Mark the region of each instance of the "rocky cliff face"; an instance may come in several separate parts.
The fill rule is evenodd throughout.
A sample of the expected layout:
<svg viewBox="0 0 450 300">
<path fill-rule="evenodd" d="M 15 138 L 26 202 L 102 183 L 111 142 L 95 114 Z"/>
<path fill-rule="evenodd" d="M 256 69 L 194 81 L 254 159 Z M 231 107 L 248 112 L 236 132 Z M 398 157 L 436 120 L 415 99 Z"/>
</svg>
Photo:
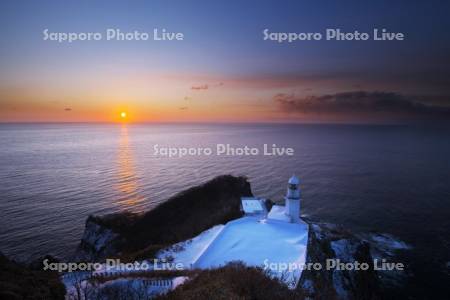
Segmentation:
<svg viewBox="0 0 450 300">
<path fill-rule="evenodd" d="M 75 253 L 74 258 L 75 261 L 98 261 L 110 256 L 118 254 L 119 252 L 116 245 L 121 243 L 121 236 L 102 224 L 99 224 L 96 218 L 92 217 L 88 217 L 85 225 L 85 229 L 79 245 Z"/>
<path fill-rule="evenodd" d="M 358 238 L 343 228 L 335 225 L 322 223 L 310 223 L 309 230 L 308 250 L 306 263 L 318 263 L 322 266 L 322 270 L 304 270 L 297 288 L 303 291 L 306 296 L 315 299 L 379 299 L 380 285 L 376 272 L 372 269 L 373 261 L 370 251 L 370 244 Z M 343 270 L 332 266 L 333 262 L 351 263 L 355 262 L 366 263 L 371 266 L 369 270 Z M 331 268 L 326 268 L 328 264 Z"/>
<path fill-rule="evenodd" d="M 376 233 L 354 234 L 342 227 L 333 224 L 309 222 L 309 233 L 307 263 L 318 263 L 326 267 L 320 270 L 304 270 L 302 276 L 297 287 L 307 297 L 315 299 L 383 299 L 388 294 L 392 294 L 392 289 L 401 287 L 410 275 L 407 270 L 380 270 L 374 268 L 374 260 L 378 260 L 377 265 L 379 269 L 381 260 L 394 261 L 398 251 L 410 249 L 409 246 L 389 235 Z M 370 267 L 366 270 L 362 270 L 362 263 Z M 340 263 L 340 268 L 332 263 Z M 326 268 L 328 261 L 330 268 Z"/>
</svg>

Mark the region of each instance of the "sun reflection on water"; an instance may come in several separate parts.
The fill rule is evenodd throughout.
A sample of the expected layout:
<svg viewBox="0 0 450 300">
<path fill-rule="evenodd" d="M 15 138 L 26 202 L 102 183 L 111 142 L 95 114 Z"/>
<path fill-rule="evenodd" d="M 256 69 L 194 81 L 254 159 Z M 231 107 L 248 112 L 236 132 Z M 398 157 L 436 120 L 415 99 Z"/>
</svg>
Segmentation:
<svg viewBox="0 0 450 300">
<path fill-rule="evenodd" d="M 120 195 L 119 199 L 117 202 L 118 205 L 126 209 L 130 209 L 131 210 L 147 199 L 144 196 L 140 195 L 139 190 L 138 177 L 135 171 L 133 156 L 132 150 L 130 146 L 128 130 L 127 124 L 122 124 L 121 127 L 117 160 L 118 162 L 118 168 L 116 188 Z"/>
</svg>

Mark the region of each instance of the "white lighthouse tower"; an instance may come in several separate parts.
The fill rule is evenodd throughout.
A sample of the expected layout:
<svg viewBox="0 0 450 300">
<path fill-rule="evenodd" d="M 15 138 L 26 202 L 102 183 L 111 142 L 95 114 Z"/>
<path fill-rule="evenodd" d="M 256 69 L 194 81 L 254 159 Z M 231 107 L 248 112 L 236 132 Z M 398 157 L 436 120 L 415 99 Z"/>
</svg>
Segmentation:
<svg viewBox="0 0 450 300">
<path fill-rule="evenodd" d="M 285 214 L 290 218 L 291 222 L 296 223 L 300 222 L 300 191 L 299 187 L 300 181 L 294 174 L 288 181 L 288 185 L 287 192 L 285 198 Z"/>
</svg>

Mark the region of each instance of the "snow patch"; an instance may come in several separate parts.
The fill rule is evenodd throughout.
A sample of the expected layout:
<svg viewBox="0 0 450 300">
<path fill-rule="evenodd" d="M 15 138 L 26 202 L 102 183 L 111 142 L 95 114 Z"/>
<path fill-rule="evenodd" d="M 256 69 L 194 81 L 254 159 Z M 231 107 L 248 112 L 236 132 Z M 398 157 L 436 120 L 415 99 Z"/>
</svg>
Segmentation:
<svg viewBox="0 0 450 300">
<path fill-rule="evenodd" d="M 387 234 L 374 234 L 370 236 L 371 240 L 384 248 L 394 250 L 407 250 L 412 248 L 412 247 L 399 239 L 391 235 Z"/>
<path fill-rule="evenodd" d="M 355 260 L 351 254 L 355 252 L 354 246 L 346 239 L 341 239 L 339 240 L 330 242 L 330 245 L 335 254 L 337 258 L 345 262 L 351 262 Z"/>
<path fill-rule="evenodd" d="M 178 243 L 171 246 L 158 252 L 156 256 L 160 259 L 165 259 L 172 262 L 177 263 L 181 263 L 185 269 L 190 268 L 198 258 L 209 246 L 216 237 L 217 237 L 224 227 L 224 225 L 217 225 L 203 232 L 197 236 L 189 240 Z"/>
<path fill-rule="evenodd" d="M 268 214 L 268 219 L 277 220 L 281 221 L 290 222 L 290 217 L 285 214 L 285 206 L 275 205 L 274 205 Z"/>
</svg>

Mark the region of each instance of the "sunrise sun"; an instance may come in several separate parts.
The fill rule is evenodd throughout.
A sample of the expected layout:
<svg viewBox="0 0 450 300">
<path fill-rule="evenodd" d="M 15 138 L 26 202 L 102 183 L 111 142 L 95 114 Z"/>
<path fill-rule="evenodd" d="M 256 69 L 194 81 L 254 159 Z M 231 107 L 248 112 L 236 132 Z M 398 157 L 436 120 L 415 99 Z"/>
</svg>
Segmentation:
<svg viewBox="0 0 450 300">
<path fill-rule="evenodd" d="M 121 112 L 120 115 L 121 119 L 126 119 L 127 115 L 127 113 L 125 112 Z"/>
</svg>

